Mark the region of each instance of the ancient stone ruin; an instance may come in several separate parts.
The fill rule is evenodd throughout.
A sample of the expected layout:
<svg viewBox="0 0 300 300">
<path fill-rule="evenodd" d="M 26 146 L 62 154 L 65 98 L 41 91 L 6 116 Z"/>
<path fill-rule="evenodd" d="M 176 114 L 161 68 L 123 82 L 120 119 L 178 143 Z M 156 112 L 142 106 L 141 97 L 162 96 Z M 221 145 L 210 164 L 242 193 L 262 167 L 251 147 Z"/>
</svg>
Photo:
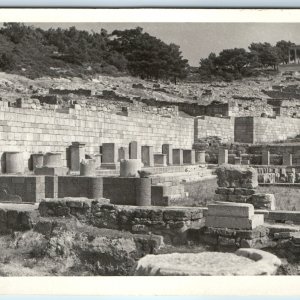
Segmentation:
<svg viewBox="0 0 300 300">
<path fill-rule="evenodd" d="M 226 83 L 201 87 L 201 95 L 197 94 L 192 85 L 180 86 L 143 82 L 119 86 L 114 83 L 97 90 L 97 85 L 60 87 L 56 84 L 34 92 L 26 91 L 28 97 L 0 101 L 0 142 L 1 164 L 0 187 L 0 238 L 11 236 L 37 257 L 60 259 L 62 265 L 68 259 L 71 267 L 64 265 L 57 274 L 73 275 L 72 270 L 91 275 L 263 275 L 280 274 L 284 268 L 279 257 L 291 263 L 299 263 L 300 227 L 300 213 L 296 203 L 294 209 L 282 209 L 282 194 L 278 195 L 275 188 L 296 189 L 300 184 L 299 108 L 296 102 L 299 86 L 283 86 L 265 82 L 256 94 L 246 95 L 231 91 L 237 88 Z M 186 253 L 175 253 L 182 246 Z M 280 100 L 284 95 L 293 98 Z M 9 246 L 17 241 L 11 240 Z"/>
</svg>

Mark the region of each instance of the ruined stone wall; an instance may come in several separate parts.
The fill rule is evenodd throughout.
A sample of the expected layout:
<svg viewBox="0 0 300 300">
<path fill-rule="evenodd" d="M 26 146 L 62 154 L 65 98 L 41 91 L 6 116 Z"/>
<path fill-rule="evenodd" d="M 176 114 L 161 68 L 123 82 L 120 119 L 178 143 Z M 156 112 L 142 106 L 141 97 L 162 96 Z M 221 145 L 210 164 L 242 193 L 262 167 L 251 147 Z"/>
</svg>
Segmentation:
<svg viewBox="0 0 300 300">
<path fill-rule="evenodd" d="M 300 132 L 300 119 L 296 118 L 280 117 L 274 118 L 254 118 L 254 143 L 262 143 L 276 141 L 285 140 L 288 138 L 297 136 Z"/>
<path fill-rule="evenodd" d="M 274 115 L 273 106 L 268 104 L 266 100 L 258 99 L 260 100 L 239 100 L 235 99 L 234 101 L 229 101 L 229 116 L 233 117 L 252 116 L 258 116 L 260 117 L 262 113 L 264 113 L 269 116 L 273 116 Z"/>
<path fill-rule="evenodd" d="M 86 152 L 91 154 L 94 153 L 99 153 L 99 147 L 102 143 L 109 142 L 113 142 L 128 147 L 128 143 L 135 140 L 143 144 L 153 145 L 156 151 L 161 153 L 161 146 L 165 143 L 170 143 L 179 148 L 192 148 L 194 137 L 194 118 L 166 117 L 151 114 L 135 113 L 129 112 L 127 116 L 103 112 L 99 112 L 84 110 L 65 109 L 61 112 L 50 110 L 37 110 L 0 106 L 0 153 L 7 151 L 25 151 L 24 160 L 29 158 L 30 153 L 56 151 L 63 152 L 63 158 L 66 166 L 66 150 L 75 140 L 86 144 Z"/>
<path fill-rule="evenodd" d="M 233 142 L 234 138 L 234 118 L 230 118 L 228 117 L 222 118 L 205 116 L 195 117 L 195 142 L 196 140 L 201 139 L 212 136 L 217 136 L 221 138 L 222 142 Z"/>
<path fill-rule="evenodd" d="M 300 134 L 300 118 L 278 117 L 274 118 L 252 117 L 239 117 L 235 118 L 234 141 L 244 143 L 266 143 L 285 140 L 288 138 L 292 138 Z"/>
</svg>

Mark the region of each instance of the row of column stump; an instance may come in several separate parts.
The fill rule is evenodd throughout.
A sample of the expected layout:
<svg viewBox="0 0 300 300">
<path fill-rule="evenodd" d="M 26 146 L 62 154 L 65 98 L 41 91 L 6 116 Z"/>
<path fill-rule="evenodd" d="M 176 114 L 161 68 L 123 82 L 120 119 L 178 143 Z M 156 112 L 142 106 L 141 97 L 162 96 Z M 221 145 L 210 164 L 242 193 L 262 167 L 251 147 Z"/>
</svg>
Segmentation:
<svg viewBox="0 0 300 300">
<path fill-rule="evenodd" d="M 223 148 L 219 148 L 218 157 L 218 164 L 220 165 L 225 163 L 226 165 L 228 162 L 228 149 Z M 283 157 L 282 165 L 287 166 L 291 166 L 293 163 L 293 155 L 289 153 L 284 153 L 282 157 Z M 268 151 L 262 151 L 262 159 L 261 164 L 264 165 L 270 165 L 270 152 Z M 246 159 L 242 159 L 242 157 L 238 156 L 237 155 L 234 159 L 234 164 L 238 165 L 239 164 L 246 165 L 250 165 L 250 160 Z"/>
</svg>

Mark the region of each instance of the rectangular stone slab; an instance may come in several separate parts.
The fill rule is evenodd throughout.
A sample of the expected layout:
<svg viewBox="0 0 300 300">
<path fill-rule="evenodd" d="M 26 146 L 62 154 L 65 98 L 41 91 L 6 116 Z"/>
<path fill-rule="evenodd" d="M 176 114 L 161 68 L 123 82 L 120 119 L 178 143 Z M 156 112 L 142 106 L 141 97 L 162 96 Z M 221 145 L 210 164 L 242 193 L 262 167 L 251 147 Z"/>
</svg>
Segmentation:
<svg viewBox="0 0 300 300">
<path fill-rule="evenodd" d="M 208 227 L 220 228 L 237 229 L 242 229 L 251 230 L 255 228 L 260 225 L 264 225 L 264 216 L 262 215 L 255 215 L 250 218 L 251 219 L 247 218 L 238 217 L 220 216 L 207 216 L 205 222 L 205 226 Z"/>
<path fill-rule="evenodd" d="M 296 223 L 300 223 L 300 212 L 298 211 L 270 211 L 268 217 L 268 219 L 275 221 L 279 221 L 282 222 L 287 221 L 291 221 Z"/>
<path fill-rule="evenodd" d="M 220 203 L 210 204 L 208 206 L 208 215 L 211 216 L 221 216 L 238 217 L 242 217 L 251 218 L 254 214 L 254 206 L 250 204 L 238 203 L 218 202 Z"/>
</svg>

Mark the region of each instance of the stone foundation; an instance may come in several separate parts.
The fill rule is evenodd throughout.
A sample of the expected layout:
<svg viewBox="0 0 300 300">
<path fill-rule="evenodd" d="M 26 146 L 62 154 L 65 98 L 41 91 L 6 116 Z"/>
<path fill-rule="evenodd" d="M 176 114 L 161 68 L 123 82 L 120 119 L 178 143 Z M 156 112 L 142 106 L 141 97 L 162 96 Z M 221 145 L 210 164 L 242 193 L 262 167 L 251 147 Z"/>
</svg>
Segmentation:
<svg viewBox="0 0 300 300">
<path fill-rule="evenodd" d="M 83 221 L 96 227 L 123 230 L 135 233 L 144 233 L 162 235 L 165 243 L 186 243 L 188 229 L 203 226 L 203 209 L 194 207 L 177 208 L 151 207 L 122 206 L 110 204 L 104 204 L 103 200 L 97 201 L 91 201 L 71 199 L 48 199 L 40 203 L 39 210 L 42 217 L 70 217 L 75 216 L 79 218 Z"/>
<path fill-rule="evenodd" d="M 0 176 L 0 202 L 38 202 L 45 197 L 45 176 Z"/>
</svg>

